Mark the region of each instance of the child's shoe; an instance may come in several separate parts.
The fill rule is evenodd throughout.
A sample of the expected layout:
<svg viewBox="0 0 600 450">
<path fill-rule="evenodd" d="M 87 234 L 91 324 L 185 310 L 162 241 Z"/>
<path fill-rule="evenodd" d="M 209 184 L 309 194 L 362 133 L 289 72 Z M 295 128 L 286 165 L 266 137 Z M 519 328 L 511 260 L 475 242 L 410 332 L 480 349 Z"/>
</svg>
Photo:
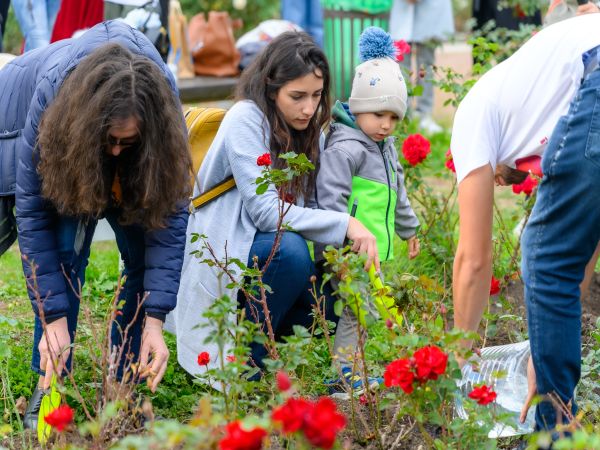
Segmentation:
<svg viewBox="0 0 600 450">
<path fill-rule="evenodd" d="M 340 378 L 326 383 L 329 389 L 329 394 L 332 398 L 348 400 L 352 394 L 355 398 L 363 394 L 366 389 L 361 376 L 357 374 L 353 374 L 351 367 L 342 367 L 342 375 L 346 382 Z M 378 389 L 383 383 L 383 379 L 379 377 L 368 377 L 367 380 L 369 387 L 372 390 Z"/>
</svg>

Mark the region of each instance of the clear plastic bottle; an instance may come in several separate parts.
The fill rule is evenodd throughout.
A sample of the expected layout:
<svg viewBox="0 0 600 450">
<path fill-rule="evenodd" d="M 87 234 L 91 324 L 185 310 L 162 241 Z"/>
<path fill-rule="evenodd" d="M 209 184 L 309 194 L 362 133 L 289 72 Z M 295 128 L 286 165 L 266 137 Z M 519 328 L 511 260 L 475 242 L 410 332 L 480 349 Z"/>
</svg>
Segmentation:
<svg viewBox="0 0 600 450">
<path fill-rule="evenodd" d="M 529 341 L 481 349 L 481 357 L 470 361 L 476 365 L 477 371 L 473 370 L 473 364 L 466 364 L 462 370 L 463 378 L 457 383 L 461 395 L 456 395 L 455 406 L 455 411 L 458 416 L 464 419 L 468 417 L 463 405 L 463 401 L 476 386 L 482 384 L 492 386 L 497 394 L 496 403 L 499 412 L 512 414 L 511 426 L 499 422 L 489 433 L 490 438 L 504 437 L 532 433 L 534 428 L 534 408 L 530 408 L 525 423 L 521 424 L 519 420 L 520 411 L 527 397 L 527 366 L 530 353 Z"/>
</svg>

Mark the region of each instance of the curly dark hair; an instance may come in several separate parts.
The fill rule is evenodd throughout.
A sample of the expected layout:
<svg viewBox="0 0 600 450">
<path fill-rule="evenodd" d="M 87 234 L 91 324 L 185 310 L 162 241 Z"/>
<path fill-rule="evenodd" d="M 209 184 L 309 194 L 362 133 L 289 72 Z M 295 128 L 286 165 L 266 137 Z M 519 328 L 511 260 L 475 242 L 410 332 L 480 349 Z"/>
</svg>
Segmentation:
<svg viewBox="0 0 600 450">
<path fill-rule="evenodd" d="M 149 230 L 164 227 L 166 218 L 175 211 L 190 194 L 191 160 L 180 103 L 164 75 L 156 64 L 146 57 L 134 54 L 118 44 L 108 44 L 99 48 L 83 59 L 64 81 L 54 101 L 47 108 L 40 123 L 37 145 L 40 153 L 40 162 L 37 168 L 41 181 L 42 196 L 51 202 L 61 215 L 99 217 L 109 207 L 115 170 L 119 177 L 122 192 L 120 220 L 122 224 L 140 224 Z M 140 140 L 139 145 L 122 152 L 118 158 L 109 155 L 109 128 L 119 126 L 132 117 L 137 120 Z"/>
<path fill-rule="evenodd" d="M 269 143 L 270 151 L 274 158 L 274 166 L 280 168 L 284 163 L 277 155 L 292 151 L 298 154 L 303 153 L 315 164 L 316 169 L 301 178 L 293 180 L 287 188 L 293 195 L 301 194 L 305 199 L 310 197 L 314 189 L 316 174 L 318 170 L 320 134 L 330 117 L 330 74 L 328 62 L 323 52 L 307 33 L 290 31 L 281 34 L 270 42 L 243 73 L 236 90 L 236 100 L 246 99 L 255 102 L 267 119 L 270 130 Z M 322 95 L 317 109 L 306 129 L 301 131 L 296 130 L 288 125 L 276 105 L 275 99 L 281 87 L 291 81 L 311 73 L 323 79 Z"/>
</svg>

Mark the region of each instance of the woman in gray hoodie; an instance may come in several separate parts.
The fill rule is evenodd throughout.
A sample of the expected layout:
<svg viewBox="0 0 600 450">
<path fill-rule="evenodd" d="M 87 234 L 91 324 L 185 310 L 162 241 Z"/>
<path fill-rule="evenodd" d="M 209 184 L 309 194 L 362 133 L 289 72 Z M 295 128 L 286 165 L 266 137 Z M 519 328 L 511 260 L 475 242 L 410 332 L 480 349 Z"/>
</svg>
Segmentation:
<svg viewBox="0 0 600 450">
<path fill-rule="evenodd" d="M 226 114 L 199 171 L 195 195 L 205 191 L 233 175 L 236 187 L 197 211 L 190 218 L 187 232 L 188 240 L 177 305 L 169 321 L 177 336 L 179 362 L 189 373 L 199 373 L 201 369 L 197 362 L 199 352 L 208 351 L 213 365 L 217 360 L 217 347 L 215 343 L 205 344 L 205 339 L 212 331 L 207 320 L 201 316 L 219 296 L 225 295 L 237 299 L 238 290 L 225 287 L 229 282 L 218 274 L 220 270 L 188 255 L 199 246 L 189 242 L 193 233 L 204 234 L 219 259 L 238 259 L 253 267 L 253 257 L 257 256 L 259 268 L 263 266 L 271 251 L 279 215 L 277 190 L 272 185 L 263 195 L 257 195 L 255 181 L 262 173 L 256 159 L 266 153 L 270 153 L 273 168 L 281 168 L 284 162 L 278 156 L 287 152 L 303 153 L 317 166 L 315 171 L 292 181 L 285 199 L 292 204 L 283 221 L 293 230 L 284 232 L 280 247 L 262 280 L 273 289 L 266 297 L 276 338 L 291 333 L 293 325 L 309 326 L 312 322 L 311 307 L 314 302 L 309 290 L 312 286 L 309 279 L 316 272 L 305 239 L 324 244 L 341 245 L 346 237 L 353 241 L 353 250 L 367 254 L 368 263 L 379 265 L 375 236 L 347 213 L 312 209 L 312 201 L 321 143 L 321 132 L 330 115 L 329 91 L 330 73 L 324 53 L 306 33 L 287 32 L 274 39 L 243 74 L 237 89 L 237 102 Z M 262 344 L 253 343 L 251 348 L 253 361 L 260 366 L 266 351 Z M 246 308 L 246 317 L 254 318 L 244 297 L 239 302 Z M 259 307 L 258 321 L 264 321 Z"/>
</svg>

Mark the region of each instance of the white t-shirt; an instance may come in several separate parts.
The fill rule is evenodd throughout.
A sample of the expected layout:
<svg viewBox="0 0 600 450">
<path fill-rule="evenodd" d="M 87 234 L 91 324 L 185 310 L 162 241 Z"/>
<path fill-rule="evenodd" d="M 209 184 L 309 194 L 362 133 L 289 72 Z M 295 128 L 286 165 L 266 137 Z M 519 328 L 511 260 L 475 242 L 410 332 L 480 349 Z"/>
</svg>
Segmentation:
<svg viewBox="0 0 600 450">
<path fill-rule="evenodd" d="M 582 55 L 587 51 L 600 45 L 600 13 L 575 17 L 552 25 L 537 33 L 514 54 L 482 76 L 469 92 L 457 109 L 452 132 L 451 146 L 458 184 L 472 171 L 489 163 L 495 172 L 497 164 L 504 164 L 514 168 L 516 159 L 542 154 L 559 118 L 567 113 L 569 105 L 580 84 L 584 69 Z"/>
</svg>

